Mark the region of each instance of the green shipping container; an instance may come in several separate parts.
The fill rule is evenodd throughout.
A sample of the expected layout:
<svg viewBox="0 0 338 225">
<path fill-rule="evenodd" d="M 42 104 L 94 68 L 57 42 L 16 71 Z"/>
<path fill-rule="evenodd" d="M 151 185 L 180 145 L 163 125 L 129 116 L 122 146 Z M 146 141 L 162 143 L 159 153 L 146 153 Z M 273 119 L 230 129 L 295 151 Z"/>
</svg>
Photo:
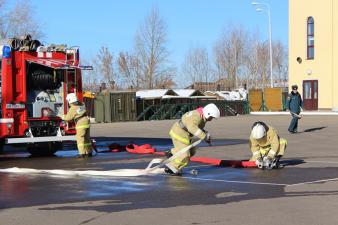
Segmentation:
<svg viewBox="0 0 338 225">
<path fill-rule="evenodd" d="M 136 92 L 112 92 L 110 93 L 102 93 L 97 95 L 95 101 L 94 105 L 95 109 L 95 116 L 96 122 L 105 122 L 105 123 L 125 121 L 136 121 Z"/>
</svg>

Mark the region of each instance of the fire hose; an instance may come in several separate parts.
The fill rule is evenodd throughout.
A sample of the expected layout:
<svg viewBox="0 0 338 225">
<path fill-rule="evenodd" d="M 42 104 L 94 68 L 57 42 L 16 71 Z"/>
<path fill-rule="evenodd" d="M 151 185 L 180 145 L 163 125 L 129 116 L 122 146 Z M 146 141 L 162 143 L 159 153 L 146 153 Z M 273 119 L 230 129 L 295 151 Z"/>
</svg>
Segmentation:
<svg viewBox="0 0 338 225">
<path fill-rule="evenodd" d="M 126 151 L 133 154 L 152 154 L 157 155 L 164 156 L 167 154 L 164 152 L 158 152 L 149 144 L 139 145 L 133 144 L 129 144 L 125 146 L 122 146 L 118 144 L 114 143 L 110 145 L 109 146 L 109 150 L 99 151 L 98 151 L 94 140 L 93 143 L 93 147 L 97 153 L 106 152 L 117 152 Z M 241 160 L 224 160 L 215 158 L 201 157 L 191 157 L 190 160 L 191 162 L 195 162 L 199 163 L 206 164 L 223 167 L 246 168 L 257 168 L 257 164 L 253 161 Z M 186 150 L 191 148 L 191 146 L 188 146 L 187 149 L 182 149 L 180 152 L 183 150 Z M 161 161 L 157 159 L 153 163 L 157 162 L 158 163 Z M 196 145 L 200 143 L 193 142 L 197 144 Z"/>
</svg>

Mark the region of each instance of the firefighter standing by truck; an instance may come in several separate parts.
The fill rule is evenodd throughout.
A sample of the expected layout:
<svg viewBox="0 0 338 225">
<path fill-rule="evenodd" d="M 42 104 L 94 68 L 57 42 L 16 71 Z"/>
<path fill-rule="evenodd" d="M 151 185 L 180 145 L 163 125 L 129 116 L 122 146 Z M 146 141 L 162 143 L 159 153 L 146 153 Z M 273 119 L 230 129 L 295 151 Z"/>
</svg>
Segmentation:
<svg viewBox="0 0 338 225">
<path fill-rule="evenodd" d="M 79 102 L 75 93 L 71 93 L 67 95 L 66 99 L 70 105 L 70 106 L 69 110 L 67 114 L 62 116 L 62 119 L 67 122 L 74 121 L 76 125 L 76 134 L 77 146 L 79 153 L 78 158 L 81 158 L 92 157 L 92 146 L 90 138 L 90 122 L 88 117 L 86 111 L 84 103 Z"/>
<path fill-rule="evenodd" d="M 207 131 L 203 130 L 207 121 L 210 121 L 214 118 L 220 118 L 220 112 L 216 105 L 211 103 L 207 105 L 203 108 L 201 107 L 187 113 L 183 115 L 181 119 L 173 125 L 169 133 L 170 137 L 171 136 L 174 147 L 168 155 L 173 155 L 191 144 L 192 137 L 196 137 L 209 143 L 211 142 L 210 134 Z M 166 165 L 165 172 L 169 174 L 176 175 L 180 175 L 182 168 L 186 166 L 190 162 L 190 157 L 195 154 L 195 149 L 193 148 L 186 153 L 176 158 L 172 161 Z"/>
<path fill-rule="evenodd" d="M 258 121 L 253 124 L 250 138 L 249 142 L 251 151 L 253 155 L 250 161 L 255 161 L 257 166 L 260 168 L 266 168 L 271 169 L 275 167 L 278 168 L 280 159 L 284 154 L 288 142 L 284 139 L 279 137 L 276 130 L 272 127 L 265 124 L 264 122 Z"/>
</svg>

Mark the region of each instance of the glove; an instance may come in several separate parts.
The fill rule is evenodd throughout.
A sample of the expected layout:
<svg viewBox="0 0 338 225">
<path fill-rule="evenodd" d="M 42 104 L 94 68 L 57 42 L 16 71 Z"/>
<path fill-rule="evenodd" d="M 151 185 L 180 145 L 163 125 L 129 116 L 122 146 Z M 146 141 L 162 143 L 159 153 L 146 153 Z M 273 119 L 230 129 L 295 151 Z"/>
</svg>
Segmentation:
<svg viewBox="0 0 338 225">
<path fill-rule="evenodd" d="M 268 156 L 265 156 L 263 159 L 263 166 L 267 169 L 272 169 L 273 167 L 273 165 L 274 159 Z"/>
<path fill-rule="evenodd" d="M 210 132 L 206 132 L 206 134 L 205 139 L 204 139 L 206 143 L 210 144 L 211 142 L 211 137 L 209 133 Z"/>
<path fill-rule="evenodd" d="M 255 162 L 258 168 L 262 169 L 263 167 L 263 160 L 260 156 L 260 158 L 258 158 Z"/>
</svg>

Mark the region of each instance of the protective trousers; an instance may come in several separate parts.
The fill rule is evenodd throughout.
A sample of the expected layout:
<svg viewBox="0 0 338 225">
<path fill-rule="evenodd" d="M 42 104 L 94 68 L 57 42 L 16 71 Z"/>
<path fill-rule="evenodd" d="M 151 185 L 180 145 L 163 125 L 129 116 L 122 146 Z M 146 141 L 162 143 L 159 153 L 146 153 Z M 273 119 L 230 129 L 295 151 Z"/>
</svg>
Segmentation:
<svg viewBox="0 0 338 225">
<path fill-rule="evenodd" d="M 196 154 L 196 149 L 194 148 L 192 148 L 184 154 L 181 155 L 169 163 L 168 167 L 172 169 L 172 171 L 174 167 L 174 169 L 177 170 L 172 172 L 180 171 L 183 167 L 187 166 L 190 160 L 190 156 L 191 157 Z M 171 152 L 173 155 L 180 151 L 182 149 L 190 145 L 191 144 L 186 144 L 179 141 L 174 138 L 172 138 L 172 143 L 173 141 L 174 148 L 171 149 Z"/>
<path fill-rule="evenodd" d="M 298 122 L 299 118 L 298 118 L 294 115 L 292 115 L 292 119 L 288 129 L 289 132 L 297 132 L 298 126 Z"/>
<path fill-rule="evenodd" d="M 282 156 L 284 155 L 286 147 L 287 147 L 287 140 L 283 138 L 280 138 L 279 143 L 279 147 L 276 153 L 277 154 L 270 155 L 269 153 L 271 149 L 271 146 L 262 147 L 261 146 L 259 150 L 260 154 L 255 154 L 255 152 L 251 152 L 253 153 L 252 159 L 251 157 L 250 161 L 256 161 L 259 157 L 263 157 L 268 155 L 269 156 L 273 158 L 277 156 L 283 157 Z"/>
<path fill-rule="evenodd" d="M 81 154 L 87 154 L 92 153 L 92 146 L 90 138 L 90 127 L 89 123 L 88 118 L 83 118 L 85 119 L 80 119 L 76 124 L 76 133 L 77 147 L 80 155 Z"/>
</svg>

